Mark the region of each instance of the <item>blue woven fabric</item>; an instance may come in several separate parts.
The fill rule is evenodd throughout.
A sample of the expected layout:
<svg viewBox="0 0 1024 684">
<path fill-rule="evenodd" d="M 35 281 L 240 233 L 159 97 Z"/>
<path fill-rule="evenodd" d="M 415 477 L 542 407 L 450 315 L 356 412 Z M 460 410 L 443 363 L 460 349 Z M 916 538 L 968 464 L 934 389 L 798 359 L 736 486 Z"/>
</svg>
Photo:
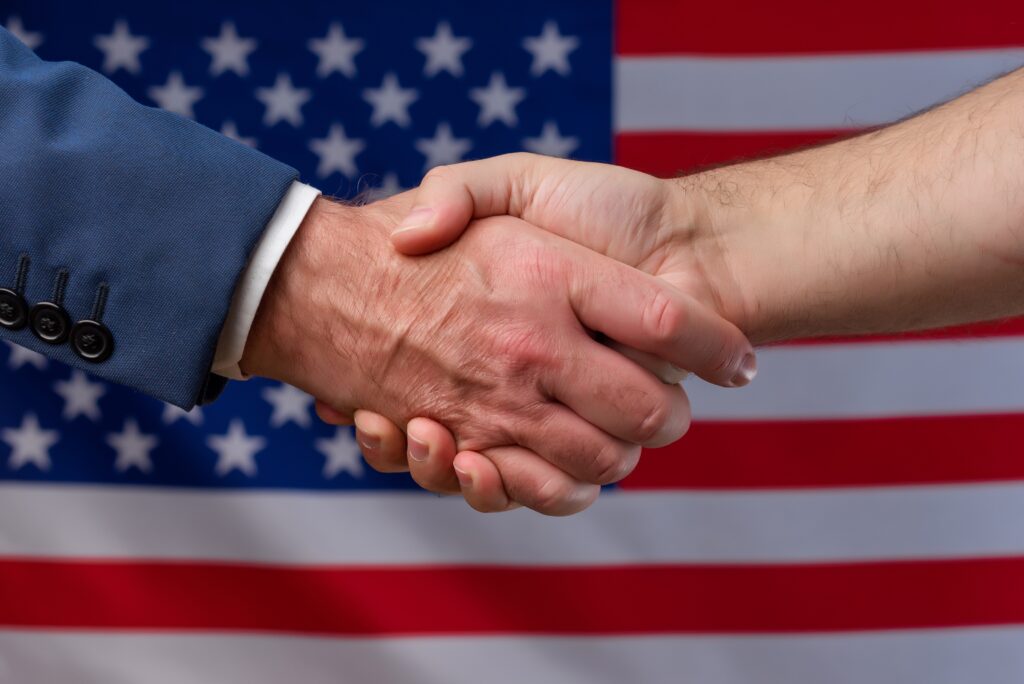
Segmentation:
<svg viewBox="0 0 1024 684">
<path fill-rule="evenodd" d="M 36 339 L 28 330 L 0 332 L 0 337 L 110 380 L 183 407 L 192 407 L 204 384 L 231 295 L 253 247 L 297 172 L 288 166 L 180 116 L 138 104 L 106 78 L 76 63 L 42 61 L 8 32 L 0 31 L 0 286 L 12 287 L 20 253 L 29 254 L 32 264 L 25 295 L 30 304 L 50 299 L 57 271 L 67 269 L 70 275 L 64 303 L 73 321 L 89 317 L 99 283 L 109 282 L 110 292 L 103 319 L 116 338 L 116 353 L 101 365 L 80 361 L 67 344 L 55 348 Z"/>
</svg>

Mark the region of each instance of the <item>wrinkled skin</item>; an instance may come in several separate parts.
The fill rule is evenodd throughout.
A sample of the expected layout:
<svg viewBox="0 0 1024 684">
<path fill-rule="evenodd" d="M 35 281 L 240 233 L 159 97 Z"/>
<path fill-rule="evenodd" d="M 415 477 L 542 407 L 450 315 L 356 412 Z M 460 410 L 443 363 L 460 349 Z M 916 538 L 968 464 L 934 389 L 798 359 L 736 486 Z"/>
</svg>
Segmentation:
<svg viewBox="0 0 1024 684">
<path fill-rule="evenodd" d="M 725 259 L 724 237 L 715 234 L 706 203 L 709 194 L 718 202 L 742 202 L 742 197 L 730 196 L 731 189 L 709 177 L 667 181 L 613 166 L 570 162 L 532 155 L 518 154 L 432 170 L 414 196 L 415 208 L 393 237 L 397 249 L 408 254 L 426 254 L 454 242 L 473 218 L 509 213 L 595 251 L 663 279 L 726 318 L 742 323 L 748 316 L 749 306 Z M 445 424 L 422 417 L 408 424 L 409 443 L 397 425 L 372 411 L 356 412 L 357 435 L 369 464 L 385 473 L 409 470 L 421 487 L 441 493 L 462 493 L 478 511 L 498 511 L 516 507 L 519 502 L 500 471 L 514 467 L 508 454 L 487 460 L 450 434 Z M 678 382 L 685 373 L 664 358 L 612 343 L 615 347 L 668 382 Z M 727 377 L 690 359 L 682 367 L 699 372 L 707 380 L 728 386 L 744 385 L 752 377 Z M 683 345 L 710 347 L 725 344 L 715 328 L 690 327 L 694 333 Z M 353 420 L 352 413 L 319 401 L 317 410 L 325 421 L 342 425 Z"/>
<path fill-rule="evenodd" d="M 282 260 L 255 322 L 242 369 L 293 384 L 343 413 L 361 407 L 400 425 L 422 416 L 451 427 L 459 448 L 512 461 L 505 484 L 522 503 L 548 514 L 570 513 L 589 505 L 601 485 L 619 480 L 636 466 L 640 444 L 663 445 L 680 438 L 689 425 L 689 406 L 681 387 L 662 384 L 653 374 L 593 339 L 591 330 L 650 353 L 671 359 L 693 320 L 719 325 L 726 345 L 700 350 L 702 362 L 728 375 L 750 347 L 743 335 L 692 299 L 659 280 L 510 217 L 481 220 L 452 248 L 427 257 L 409 258 L 394 252 L 388 236 L 409 202 L 400 198 L 359 210 L 319 200 Z"/>
</svg>

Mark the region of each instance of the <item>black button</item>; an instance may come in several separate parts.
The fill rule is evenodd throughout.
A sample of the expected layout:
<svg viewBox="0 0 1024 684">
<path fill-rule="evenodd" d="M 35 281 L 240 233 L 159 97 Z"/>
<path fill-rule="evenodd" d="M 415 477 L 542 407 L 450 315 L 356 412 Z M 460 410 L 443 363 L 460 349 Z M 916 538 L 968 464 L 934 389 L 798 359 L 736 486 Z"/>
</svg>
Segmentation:
<svg viewBox="0 0 1024 684">
<path fill-rule="evenodd" d="M 228 383 L 228 379 L 221 376 L 209 373 L 196 401 L 197 405 L 206 405 L 211 403 L 217 399 L 222 393 Z"/>
<path fill-rule="evenodd" d="M 71 325 L 69 316 L 63 308 L 51 302 L 41 302 L 32 307 L 29 317 L 32 332 L 39 339 L 50 344 L 61 344 L 67 340 Z"/>
<path fill-rule="evenodd" d="M 72 347 L 76 354 L 83 359 L 95 363 L 99 363 L 109 358 L 113 351 L 114 341 L 112 334 L 107 327 L 100 323 L 89 319 L 77 322 L 71 332 L 71 341 Z"/>
<path fill-rule="evenodd" d="M 12 290 L 4 288 L 0 288 L 0 326 L 12 330 L 19 330 L 25 327 L 28 321 L 28 307 L 24 298 L 19 294 Z"/>
</svg>

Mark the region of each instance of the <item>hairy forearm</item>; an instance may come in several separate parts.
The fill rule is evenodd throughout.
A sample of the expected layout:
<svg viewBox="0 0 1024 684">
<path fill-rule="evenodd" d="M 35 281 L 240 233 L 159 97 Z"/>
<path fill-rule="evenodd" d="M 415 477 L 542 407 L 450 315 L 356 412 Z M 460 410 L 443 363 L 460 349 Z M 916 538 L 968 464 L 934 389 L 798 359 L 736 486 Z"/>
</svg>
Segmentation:
<svg viewBox="0 0 1024 684">
<path fill-rule="evenodd" d="M 705 239 L 723 256 L 721 278 L 735 284 L 739 296 L 732 313 L 752 339 L 759 342 L 803 336 L 921 329 L 1024 313 L 1024 73 L 1023 69 L 935 109 L 895 125 L 840 142 L 784 156 L 717 169 L 674 181 L 690 196 L 706 197 Z"/>
<path fill-rule="evenodd" d="M 368 258 L 362 234 L 367 231 L 369 217 L 365 211 L 321 196 L 315 200 L 277 266 L 255 317 L 240 367 L 245 374 L 272 378 L 297 385 L 302 381 L 298 376 L 316 363 L 324 354 L 321 336 L 339 335 L 339 349 L 350 347 L 352 342 L 344 335 L 353 334 L 339 319 L 343 317 L 338 309 L 332 310 L 332 316 L 326 318 L 322 304 L 313 297 L 319 282 L 328 282 L 334 271 L 352 272 L 355 266 Z M 332 293 L 340 301 L 350 301 L 363 294 L 346 289 Z M 342 365 L 348 359 L 334 358 L 336 365 Z M 354 278 L 341 282 L 347 286 L 358 281 Z"/>
</svg>

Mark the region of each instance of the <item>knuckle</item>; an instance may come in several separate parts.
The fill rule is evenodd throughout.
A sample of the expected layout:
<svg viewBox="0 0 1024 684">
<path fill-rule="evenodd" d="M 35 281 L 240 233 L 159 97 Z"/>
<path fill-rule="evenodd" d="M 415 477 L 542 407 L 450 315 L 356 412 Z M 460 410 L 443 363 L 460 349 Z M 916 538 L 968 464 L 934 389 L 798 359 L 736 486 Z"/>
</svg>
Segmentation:
<svg viewBox="0 0 1024 684">
<path fill-rule="evenodd" d="M 520 169 L 528 165 L 541 156 L 536 154 L 522 151 L 516 151 L 503 154 L 495 158 L 496 161 L 500 161 L 504 168 L 509 169 Z"/>
<path fill-rule="evenodd" d="M 551 366 L 555 359 L 555 354 L 548 337 L 536 329 L 524 328 L 510 328 L 500 332 L 495 340 L 496 352 L 495 356 L 507 377 L 517 377 L 521 374 Z"/>
<path fill-rule="evenodd" d="M 443 165 L 434 167 L 427 172 L 423 179 L 422 184 L 431 183 L 443 183 L 452 180 L 455 174 L 455 170 L 450 165 Z"/>
<path fill-rule="evenodd" d="M 596 455 L 593 463 L 596 473 L 596 478 L 593 482 L 599 485 L 605 485 L 615 483 L 626 477 L 636 466 L 639 460 L 641 449 L 640 445 L 620 444 L 613 443 L 601 449 Z"/>
<path fill-rule="evenodd" d="M 654 342 L 658 344 L 670 344 L 679 338 L 687 323 L 687 312 L 684 306 L 664 290 L 659 289 L 650 297 L 643 312 L 642 323 L 645 335 Z"/>
<path fill-rule="evenodd" d="M 579 498 L 577 485 L 566 477 L 562 476 L 552 476 L 541 485 L 531 499 L 530 507 L 536 511 L 548 515 L 564 515 L 573 508 L 574 501 Z"/>
<path fill-rule="evenodd" d="M 571 269 L 569 262 L 560 254 L 554 251 L 535 235 L 531 234 L 520 238 L 514 245 L 514 249 L 507 264 L 508 268 L 518 275 L 525 285 L 536 288 L 539 294 L 550 292 L 555 285 L 565 281 Z"/>
<path fill-rule="evenodd" d="M 718 339 L 711 347 L 708 352 L 708 363 L 709 369 L 712 373 L 719 374 L 728 372 L 734 364 L 730 344 L 724 339 Z"/>
<path fill-rule="evenodd" d="M 660 447 L 671 443 L 682 437 L 689 428 L 691 416 L 689 402 L 685 392 L 680 387 L 668 388 L 646 409 L 637 425 L 637 442 L 647 447 Z"/>
<path fill-rule="evenodd" d="M 655 401 L 646 410 L 636 428 L 636 436 L 639 443 L 644 444 L 655 440 L 662 435 L 668 426 L 671 418 L 671 410 L 667 403 L 660 401 Z"/>
<path fill-rule="evenodd" d="M 544 155 L 522 151 L 514 152 L 508 154 L 508 168 L 517 169 L 520 175 L 529 173 L 531 169 L 535 169 L 540 162 L 544 159 Z"/>
</svg>

